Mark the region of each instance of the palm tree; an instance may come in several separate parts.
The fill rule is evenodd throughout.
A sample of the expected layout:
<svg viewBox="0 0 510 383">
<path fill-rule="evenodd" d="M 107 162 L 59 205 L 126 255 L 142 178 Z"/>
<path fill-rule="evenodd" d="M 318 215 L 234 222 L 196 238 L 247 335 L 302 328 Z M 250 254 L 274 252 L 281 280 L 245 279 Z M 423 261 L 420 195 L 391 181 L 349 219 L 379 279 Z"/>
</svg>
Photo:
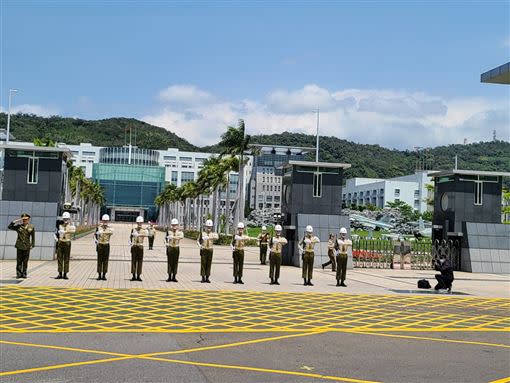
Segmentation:
<svg viewBox="0 0 510 383">
<path fill-rule="evenodd" d="M 220 146 L 224 148 L 220 155 L 222 157 L 227 155 L 231 157 L 239 157 L 238 173 L 239 175 L 238 182 L 236 210 L 234 216 L 234 227 L 239 222 L 244 221 L 244 191 L 244 179 L 245 155 L 249 148 L 250 136 L 245 134 L 245 125 L 244 120 L 240 119 L 237 127 L 228 126 L 226 132 L 221 137 Z M 228 190 L 228 184 L 227 187 L 227 196 L 229 195 Z"/>
</svg>

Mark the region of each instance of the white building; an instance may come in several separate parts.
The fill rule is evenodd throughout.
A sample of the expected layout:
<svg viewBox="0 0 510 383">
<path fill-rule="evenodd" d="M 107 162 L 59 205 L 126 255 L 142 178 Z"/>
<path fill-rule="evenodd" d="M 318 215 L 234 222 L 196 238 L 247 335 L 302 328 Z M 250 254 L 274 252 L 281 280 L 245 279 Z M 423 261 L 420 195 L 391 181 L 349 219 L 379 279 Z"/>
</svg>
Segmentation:
<svg viewBox="0 0 510 383">
<path fill-rule="evenodd" d="M 427 176 L 428 171 L 418 171 L 413 174 L 387 179 L 363 178 L 352 178 L 346 180 L 346 185 L 343 189 L 342 201 L 345 206 L 350 206 L 355 205 L 360 206 L 372 205 L 380 208 L 384 208 L 388 202 L 392 202 L 403 201 L 419 212 L 422 213 L 428 210 L 426 199 L 432 197 L 427 189 L 427 184 L 432 184 L 432 179 Z"/>
</svg>

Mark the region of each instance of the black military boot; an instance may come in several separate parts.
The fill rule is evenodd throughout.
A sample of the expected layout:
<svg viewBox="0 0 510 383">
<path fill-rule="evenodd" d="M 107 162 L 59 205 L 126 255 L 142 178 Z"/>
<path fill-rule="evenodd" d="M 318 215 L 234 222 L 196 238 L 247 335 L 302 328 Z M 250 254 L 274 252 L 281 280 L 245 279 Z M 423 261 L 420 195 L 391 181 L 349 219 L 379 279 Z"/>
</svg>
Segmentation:
<svg viewBox="0 0 510 383">
<path fill-rule="evenodd" d="M 336 287 L 337 285 L 337 287 L 341 286 L 340 283 L 341 282 L 337 279 Z"/>
<path fill-rule="evenodd" d="M 66 279 L 64 280 L 70 279 L 67 277 L 67 273 L 64 273 L 62 279 Z"/>
<path fill-rule="evenodd" d="M 275 283 L 273 284 L 277 285 L 280 285 L 277 278 L 276 280 L 275 278 Z"/>
<path fill-rule="evenodd" d="M 304 281 L 303 285 L 306 286 L 308 285 L 308 283 L 305 277 L 304 279 L 303 277 Z"/>
<path fill-rule="evenodd" d="M 62 279 L 62 274 L 60 271 L 58 275 L 55 279 Z"/>
<path fill-rule="evenodd" d="M 130 280 L 132 281 L 136 281 L 137 279 L 135 274 L 133 272 L 132 277 Z"/>
<path fill-rule="evenodd" d="M 103 274 L 99 273 L 98 274 L 97 280 L 102 280 L 102 275 Z"/>
<path fill-rule="evenodd" d="M 141 275 L 139 274 L 136 279 L 138 281 L 142 282 Z"/>
<path fill-rule="evenodd" d="M 241 279 L 241 277 L 238 278 L 238 283 L 240 284 L 244 284 L 244 283 Z"/>
<path fill-rule="evenodd" d="M 172 282 L 173 281 L 174 282 L 178 282 L 178 280 L 176 278 L 176 274 L 173 274 Z"/>
<path fill-rule="evenodd" d="M 206 278 L 207 277 L 203 276 L 202 277 L 201 283 L 206 283 Z"/>
<path fill-rule="evenodd" d="M 238 282 L 238 278 L 236 277 L 234 277 L 234 282 L 232 283 L 237 284 Z"/>
<path fill-rule="evenodd" d="M 346 287 L 348 286 L 344 283 L 343 279 L 340 284 L 340 286 L 345 287 Z"/>
<path fill-rule="evenodd" d="M 209 280 L 209 276 L 207 276 L 205 280 L 206 283 L 211 283 L 210 278 Z"/>
<path fill-rule="evenodd" d="M 168 274 L 168 280 L 167 278 L 166 282 L 171 282 L 172 280 L 171 274 Z"/>
<path fill-rule="evenodd" d="M 274 280 L 272 277 L 271 280 L 270 285 L 271 285 L 275 284 Z"/>
<path fill-rule="evenodd" d="M 106 274 L 107 273 L 103 272 L 102 280 L 106 281 L 107 280 L 106 275 Z"/>
<path fill-rule="evenodd" d="M 308 282 L 308 286 L 314 286 L 311 281 L 311 279 L 309 279 Z"/>
</svg>

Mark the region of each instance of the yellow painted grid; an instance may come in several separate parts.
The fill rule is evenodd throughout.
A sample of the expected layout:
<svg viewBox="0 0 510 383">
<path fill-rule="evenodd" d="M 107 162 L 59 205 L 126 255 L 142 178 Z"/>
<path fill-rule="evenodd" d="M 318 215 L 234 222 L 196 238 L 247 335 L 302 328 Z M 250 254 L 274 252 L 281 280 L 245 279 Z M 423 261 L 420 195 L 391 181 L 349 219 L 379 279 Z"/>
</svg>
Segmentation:
<svg viewBox="0 0 510 383">
<path fill-rule="evenodd" d="M 46 287 L 1 286 L 0 291 L 0 332 L 237 332 L 363 331 L 510 331 L 510 300 L 501 298 L 483 298 L 440 296 L 353 295 L 341 294 L 268 292 L 175 290 L 109 289 L 89 289 Z"/>
</svg>

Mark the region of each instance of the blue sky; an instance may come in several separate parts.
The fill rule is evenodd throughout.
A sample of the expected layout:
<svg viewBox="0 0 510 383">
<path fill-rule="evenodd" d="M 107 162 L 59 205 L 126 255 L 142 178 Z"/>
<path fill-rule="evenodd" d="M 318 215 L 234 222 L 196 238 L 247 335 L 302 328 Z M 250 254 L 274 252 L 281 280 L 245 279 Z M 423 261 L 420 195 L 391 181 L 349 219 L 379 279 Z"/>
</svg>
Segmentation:
<svg viewBox="0 0 510 383">
<path fill-rule="evenodd" d="M 480 84 L 479 74 L 510 60 L 510 7 L 508 2 L 343 2 L 281 1 L 277 2 L 93 1 L 22 1 L 3 0 L 1 7 L 1 106 L 6 109 L 8 88 L 18 88 L 22 91 L 13 98 L 14 109 L 44 115 L 56 114 L 91 119 L 121 116 L 138 118 L 171 130 L 193 142 L 203 144 L 215 143 L 226 125 L 244 117 L 250 133 L 291 131 L 312 133 L 315 125 L 312 108 L 321 107 L 321 132 L 360 142 L 377 143 L 390 147 L 409 148 L 415 145 L 432 145 L 489 140 L 495 127 L 500 138 L 508 140 L 510 135 L 509 86 Z"/>
</svg>

